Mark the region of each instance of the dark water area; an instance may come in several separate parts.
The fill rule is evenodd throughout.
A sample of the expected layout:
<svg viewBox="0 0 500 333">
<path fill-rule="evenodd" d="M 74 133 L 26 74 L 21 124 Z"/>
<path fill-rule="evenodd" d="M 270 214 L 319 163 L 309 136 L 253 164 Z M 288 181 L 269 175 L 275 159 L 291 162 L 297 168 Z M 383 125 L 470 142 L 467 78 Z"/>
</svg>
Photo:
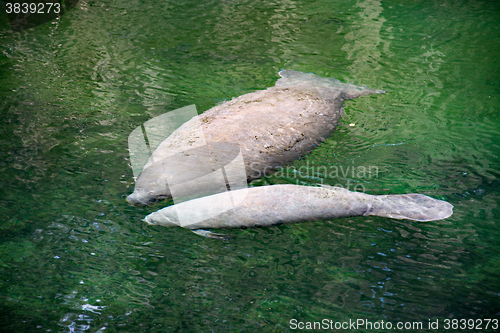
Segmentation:
<svg viewBox="0 0 500 333">
<path fill-rule="evenodd" d="M 79 1 L 75 8 L 58 19 L 21 32 L 12 32 L 3 6 L 0 21 L 0 167 L 3 178 L 0 187 L 0 330 L 7 332 L 297 332 L 291 321 L 341 323 L 359 320 L 397 324 L 418 323 L 407 331 L 480 331 L 493 331 L 500 318 L 500 2 L 483 0 L 412 1 L 345 0 L 341 1 Z M 185 229 L 148 226 L 141 219 L 170 202 L 146 208 L 131 207 L 124 199 L 135 188 L 127 143 L 128 135 L 146 120 L 194 103 L 200 113 L 231 98 L 275 85 L 280 69 L 292 69 L 386 90 L 387 94 L 362 97 L 345 103 L 345 115 L 335 133 L 307 157 L 254 184 L 338 185 L 372 194 L 421 193 L 454 204 L 454 214 L 445 220 L 424 223 L 378 217 L 357 217 L 257 229 L 224 231 L 234 237 L 229 242 L 203 238 Z M 369 332 L 392 331 L 361 326 L 349 331 Z M 428 326 L 438 320 L 438 330 Z"/>
</svg>

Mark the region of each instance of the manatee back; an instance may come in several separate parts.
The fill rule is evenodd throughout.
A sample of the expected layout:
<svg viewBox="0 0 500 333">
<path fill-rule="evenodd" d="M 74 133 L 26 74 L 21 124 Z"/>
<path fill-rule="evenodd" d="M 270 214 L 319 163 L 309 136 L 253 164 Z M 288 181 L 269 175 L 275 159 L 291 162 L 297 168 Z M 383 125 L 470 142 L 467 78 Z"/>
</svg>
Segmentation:
<svg viewBox="0 0 500 333">
<path fill-rule="evenodd" d="M 203 131 L 208 142 L 229 142 L 238 144 L 241 148 L 247 171 L 248 179 L 256 179 L 275 171 L 277 167 L 284 166 L 299 158 L 303 157 L 331 135 L 342 114 L 342 99 L 339 92 L 305 83 L 286 88 L 280 87 L 274 87 L 241 96 L 209 110 L 199 116 L 203 127 Z"/>
</svg>

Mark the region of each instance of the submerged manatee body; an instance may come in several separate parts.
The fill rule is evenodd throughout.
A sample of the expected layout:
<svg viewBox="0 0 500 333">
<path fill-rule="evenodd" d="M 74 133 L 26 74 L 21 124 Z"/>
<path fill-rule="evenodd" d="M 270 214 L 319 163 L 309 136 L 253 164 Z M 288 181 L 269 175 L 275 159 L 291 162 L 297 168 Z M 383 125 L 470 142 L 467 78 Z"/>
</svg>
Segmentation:
<svg viewBox="0 0 500 333">
<path fill-rule="evenodd" d="M 279 73 L 281 77 L 273 87 L 235 98 L 211 109 L 185 123 L 164 140 L 153 153 L 136 182 L 134 193 L 127 197 L 128 202 L 137 205 L 148 205 L 171 196 L 165 174 L 165 168 L 158 162 L 166 159 L 172 149 L 180 152 L 193 148 L 191 144 L 199 139 L 200 132 L 196 128 L 200 123 L 206 142 L 225 142 L 239 145 L 244 161 L 247 180 L 252 180 L 274 172 L 277 167 L 284 166 L 308 153 L 331 134 L 343 113 L 343 101 L 374 93 L 383 93 L 383 91 L 342 83 L 338 80 L 290 70 L 284 70 Z M 200 166 L 197 163 L 183 166 L 187 172 Z"/>
<path fill-rule="evenodd" d="M 305 222 L 354 216 L 379 216 L 397 219 L 407 219 L 423 222 L 444 219 L 452 215 L 453 206 L 449 203 L 420 194 L 386 195 L 370 195 L 359 192 L 353 192 L 343 188 L 326 186 L 319 187 L 292 185 L 272 185 L 243 189 L 200 198 L 170 206 L 146 216 L 145 222 L 152 225 L 160 225 L 168 227 L 177 226 L 194 230 L 216 228 L 222 229 L 229 228 L 240 228 L 265 227 L 282 224 Z M 240 196 L 245 198 L 228 210 L 225 203 L 230 195 L 234 198 Z M 205 236 L 210 234 L 200 233 Z"/>
</svg>

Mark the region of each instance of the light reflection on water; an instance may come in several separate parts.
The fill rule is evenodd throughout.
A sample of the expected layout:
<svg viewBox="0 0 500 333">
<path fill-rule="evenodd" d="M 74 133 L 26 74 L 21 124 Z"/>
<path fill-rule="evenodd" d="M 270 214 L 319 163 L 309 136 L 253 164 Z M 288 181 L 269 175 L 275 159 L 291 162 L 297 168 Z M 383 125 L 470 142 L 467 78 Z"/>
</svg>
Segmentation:
<svg viewBox="0 0 500 333">
<path fill-rule="evenodd" d="M 457 318 L 498 317 L 499 295 L 496 284 L 498 272 L 498 141 L 498 59 L 497 9 L 493 2 L 457 1 L 442 6 L 434 2 L 416 3 L 359 0 L 339 3 L 288 1 L 252 3 L 242 2 L 169 3 L 150 5 L 141 3 L 83 2 L 59 21 L 19 34 L 1 31 L 4 70 L 0 80 L 2 114 L 0 167 L 5 174 L 0 205 L 4 220 L 0 227 L 0 306 L 10 331 L 49 330 L 71 332 L 97 332 L 122 328 L 142 331 L 255 330 L 289 330 L 288 320 L 354 319 L 426 321 L 430 318 Z M 386 95 L 360 98 L 346 103 L 346 114 L 334 135 L 303 161 L 297 161 L 285 176 L 268 178 L 261 183 L 339 184 L 362 184 L 368 193 L 379 194 L 419 192 L 451 202 L 455 207 L 452 218 L 430 223 L 414 223 L 378 218 L 356 218 L 264 229 L 227 231 L 237 237 L 226 243 L 198 237 L 187 230 L 145 226 L 141 219 L 161 206 L 146 209 L 127 206 L 125 199 L 134 186 L 125 143 L 130 131 L 154 116 L 194 103 L 203 111 L 227 99 L 273 85 L 281 68 L 301 70 L 386 90 Z M 308 171 L 309 167 L 326 165 L 347 168 L 377 166 L 378 175 L 333 177 Z"/>
</svg>

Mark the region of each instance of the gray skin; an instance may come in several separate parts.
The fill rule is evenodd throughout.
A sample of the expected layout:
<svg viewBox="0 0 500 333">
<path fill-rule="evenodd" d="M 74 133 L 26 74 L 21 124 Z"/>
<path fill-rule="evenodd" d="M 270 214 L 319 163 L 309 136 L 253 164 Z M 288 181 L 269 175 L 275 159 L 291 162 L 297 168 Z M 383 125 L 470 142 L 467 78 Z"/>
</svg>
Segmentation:
<svg viewBox="0 0 500 333">
<path fill-rule="evenodd" d="M 269 186 L 256 187 L 221 193 L 184 202 L 164 208 L 145 217 L 144 221 L 151 225 L 159 225 L 169 227 L 178 226 L 190 229 L 203 236 L 218 238 L 223 236 L 202 229 L 212 229 L 268 227 L 283 224 L 325 220 L 337 218 L 356 216 L 379 216 L 397 219 L 407 219 L 423 222 L 444 219 L 452 215 L 453 206 L 449 203 L 420 194 L 388 195 L 370 195 L 359 192 L 352 192 L 344 188 L 327 186 L 317 187 L 293 185 L 273 185 Z M 224 205 L 228 193 L 232 193 L 232 199 L 240 197 L 239 203 L 230 208 L 217 214 L 212 213 Z M 179 220 L 178 212 L 183 209 L 195 212 L 190 220 L 189 216 Z M 200 221 L 199 216 L 212 216 Z M 214 203 L 220 203 L 218 207 L 214 207 Z"/>
<path fill-rule="evenodd" d="M 199 126 L 200 122 L 206 142 L 223 142 L 236 144 L 240 147 L 244 161 L 247 180 L 250 181 L 272 173 L 279 167 L 284 166 L 308 153 L 331 135 L 343 113 L 343 102 L 361 96 L 384 91 L 342 83 L 338 80 L 290 70 L 284 70 L 279 73 L 281 77 L 273 87 L 235 98 L 211 109 L 185 123 L 164 140 L 154 152 L 136 182 L 134 192 L 126 198 L 129 203 L 139 206 L 149 205 L 171 196 L 168 186 L 166 170 L 161 161 L 167 160 L 168 152 L 173 149 L 180 152 L 193 148 L 192 143 L 199 140 Z M 199 162 L 182 166 L 182 172 L 189 174 L 198 172 Z"/>
</svg>

